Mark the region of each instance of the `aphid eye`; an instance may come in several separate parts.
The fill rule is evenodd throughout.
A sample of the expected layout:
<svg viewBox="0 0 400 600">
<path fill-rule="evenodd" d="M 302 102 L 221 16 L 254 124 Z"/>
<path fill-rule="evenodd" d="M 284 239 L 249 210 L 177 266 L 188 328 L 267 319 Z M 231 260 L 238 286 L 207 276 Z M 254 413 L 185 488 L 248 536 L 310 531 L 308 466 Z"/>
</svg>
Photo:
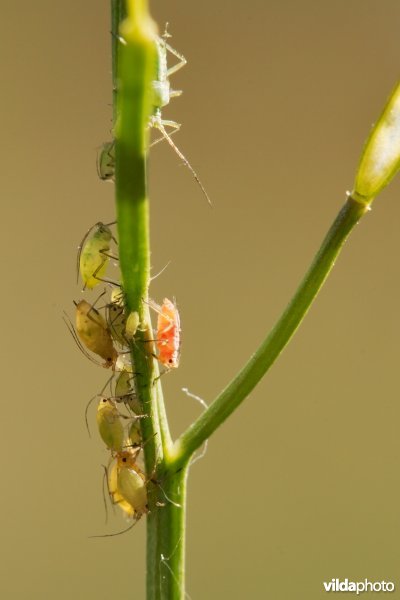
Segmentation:
<svg viewBox="0 0 400 600">
<path fill-rule="evenodd" d="M 171 360 L 170 358 L 168 362 L 171 364 L 173 362 L 172 358 Z"/>
</svg>

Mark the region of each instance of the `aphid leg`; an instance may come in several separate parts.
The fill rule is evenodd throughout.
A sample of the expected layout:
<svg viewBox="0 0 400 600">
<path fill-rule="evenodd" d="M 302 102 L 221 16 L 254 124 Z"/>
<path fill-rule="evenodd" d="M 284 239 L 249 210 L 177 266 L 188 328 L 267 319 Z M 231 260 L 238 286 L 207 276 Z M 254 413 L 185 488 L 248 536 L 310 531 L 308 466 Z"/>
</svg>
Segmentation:
<svg viewBox="0 0 400 600">
<path fill-rule="evenodd" d="M 167 78 L 168 78 L 175 73 L 185 66 L 187 63 L 187 61 L 184 56 L 177 51 L 167 43 L 165 41 L 165 47 L 171 54 L 177 58 L 179 62 L 167 69 Z M 170 37 L 168 33 L 168 37 Z"/>
<path fill-rule="evenodd" d="M 150 148 L 162 141 L 165 141 L 166 137 L 162 136 L 150 143 Z M 177 127 L 174 128 L 169 134 L 170 137 L 180 130 L 181 125 L 177 123 L 176 122 Z"/>
<path fill-rule="evenodd" d="M 106 257 L 111 259 L 114 260 L 119 261 L 119 257 L 112 255 L 108 253 L 104 250 L 100 250 L 99 253 Z M 99 269 L 97 269 L 96 272 L 97 273 Z"/>
<path fill-rule="evenodd" d="M 206 198 L 209 205 L 212 206 L 211 201 L 207 193 L 196 172 L 186 158 L 174 143 L 167 131 L 166 132 L 165 126 L 169 126 L 173 127 L 179 125 L 172 121 L 165 121 L 161 119 L 160 115 L 157 115 L 151 118 L 151 125 L 159 130 L 162 134 L 168 143 L 172 148 L 185 165 L 190 171 L 197 182 Z"/>
</svg>

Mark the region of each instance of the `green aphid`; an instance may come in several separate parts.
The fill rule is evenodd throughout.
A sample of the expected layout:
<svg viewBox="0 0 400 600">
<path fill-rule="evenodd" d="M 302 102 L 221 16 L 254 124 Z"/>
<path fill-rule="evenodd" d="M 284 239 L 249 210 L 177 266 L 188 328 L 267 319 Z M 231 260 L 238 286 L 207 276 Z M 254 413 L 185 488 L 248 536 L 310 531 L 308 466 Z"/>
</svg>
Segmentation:
<svg viewBox="0 0 400 600">
<path fill-rule="evenodd" d="M 140 323 L 140 319 L 139 314 L 137 311 L 132 311 L 128 316 L 126 320 L 125 327 L 125 338 L 129 341 L 131 341 L 134 337 L 138 328 Z"/>
<path fill-rule="evenodd" d="M 125 441 L 125 432 L 122 420 L 125 416 L 120 414 L 115 404 L 112 400 L 103 397 L 99 402 L 96 416 L 99 433 L 106 446 L 114 453 L 120 453 L 126 444 Z"/>
<path fill-rule="evenodd" d="M 114 179 L 115 167 L 115 141 L 104 143 L 101 150 L 98 155 L 97 164 L 97 168 L 98 174 L 101 180 L 105 181 L 109 181 Z"/>
<path fill-rule="evenodd" d="M 134 379 L 134 375 L 130 372 L 126 370 L 122 370 L 119 374 L 116 381 L 115 386 L 115 398 L 117 402 L 124 402 L 130 409 L 134 414 L 139 415 L 141 414 L 141 410 L 140 403 L 137 397 L 133 384 Z"/>
<path fill-rule="evenodd" d="M 105 224 L 98 222 L 88 230 L 81 243 L 78 250 L 77 265 L 77 269 L 80 273 L 85 288 L 92 289 L 103 281 L 108 263 L 111 257 L 110 250 L 110 243 L 113 237 L 109 224 Z"/>
<path fill-rule="evenodd" d="M 125 331 L 126 319 L 124 307 L 112 301 L 106 306 L 106 317 L 108 326 L 112 336 L 115 341 L 122 346 L 125 347 L 127 346 L 127 339 L 125 335 Z"/>
<path fill-rule="evenodd" d="M 140 424 L 140 419 L 138 418 L 133 419 L 133 420 L 129 430 L 128 437 L 128 444 L 132 446 L 133 447 L 137 447 L 142 446 L 142 438 Z"/>
</svg>

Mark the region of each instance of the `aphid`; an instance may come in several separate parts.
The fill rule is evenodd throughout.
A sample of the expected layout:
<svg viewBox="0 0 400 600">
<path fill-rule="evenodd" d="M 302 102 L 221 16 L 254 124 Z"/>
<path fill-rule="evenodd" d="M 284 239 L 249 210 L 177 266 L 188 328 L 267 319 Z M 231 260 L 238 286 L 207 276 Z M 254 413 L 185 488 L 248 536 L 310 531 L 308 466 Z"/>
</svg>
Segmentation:
<svg viewBox="0 0 400 600">
<path fill-rule="evenodd" d="M 110 142 L 105 142 L 102 147 L 98 155 L 97 164 L 97 168 L 98 174 L 101 180 L 106 181 L 112 180 L 114 178 L 115 162 L 115 146 L 114 141 Z"/>
<path fill-rule="evenodd" d="M 128 517 L 133 517 L 136 521 L 140 519 L 142 515 L 148 512 L 147 501 L 146 479 L 144 474 L 137 465 L 138 448 L 130 448 L 117 454 L 116 459 L 108 474 L 108 486 L 111 499 L 113 503 L 118 505 Z"/>
<path fill-rule="evenodd" d="M 140 319 L 139 314 L 137 311 L 132 311 L 128 316 L 126 320 L 125 327 L 125 338 L 129 341 L 131 341 L 134 337 L 138 328 L 140 323 Z"/>
<path fill-rule="evenodd" d="M 127 340 L 125 336 L 125 329 L 126 319 L 124 306 L 120 296 L 111 294 L 111 303 L 106 305 L 106 314 L 107 324 L 114 340 L 123 347 L 127 347 Z"/>
<path fill-rule="evenodd" d="M 171 89 L 169 78 L 187 64 L 186 59 L 165 41 L 170 37 L 166 29 L 162 37 L 156 37 L 155 42 L 157 54 L 157 64 L 155 78 L 152 82 L 152 93 L 153 113 L 150 118 L 149 122 L 149 126 L 158 130 L 163 136 L 152 142 L 152 146 L 165 139 L 192 174 L 199 185 L 209 204 L 211 205 L 210 199 L 197 174 L 189 162 L 171 139 L 171 135 L 179 130 L 182 125 L 174 121 L 163 119 L 161 109 L 168 105 L 171 99 L 182 94 L 182 90 L 175 90 Z M 115 142 L 108 142 L 104 144 L 98 160 L 98 172 L 101 179 L 106 180 L 114 179 L 115 164 Z M 168 67 L 168 52 L 178 59 L 177 63 L 171 67 Z M 172 132 L 168 134 L 166 127 L 172 128 Z M 123 38 L 119 39 L 123 44 Z"/>
<path fill-rule="evenodd" d="M 180 319 L 178 310 L 175 304 L 165 297 L 161 306 L 149 300 L 149 305 L 158 313 L 156 343 L 158 352 L 157 360 L 168 369 L 177 368 L 179 365 L 181 340 L 180 335 Z"/>
<path fill-rule="evenodd" d="M 84 288 L 92 289 L 102 281 L 110 258 L 117 258 L 110 255 L 110 243 L 113 238 L 112 232 L 109 227 L 112 223 L 106 224 L 99 222 L 88 230 L 79 246 L 77 260 L 77 271 L 80 272 L 82 280 L 84 284 Z"/>
<path fill-rule="evenodd" d="M 186 158 L 174 143 L 165 128 L 168 127 L 172 128 L 174 132 L 179 130 L 181 125 L 174 121 L 162 119 L 161 109 L 169 104 L 171 98 L 182 95 L 182 90 L 172 90 L 170 84 L 169 77 L 185 66 L 187 62 L 185 58 L 167 43 L 166 38 L 171 37 L 166 30 L 162 38 L 158 37 L 155 40 L 157 52 L 157 71 L 155 80 L 152 83 L 154 112 L 150 119 L 149 125 L 159 130 L 163 137 L 153 142 L 153 146 L 164 138 L 191 172 L 204 194 L 209 204 L 211 205 L 210 199 L 196 172 Z M 169 52 L 179 60 L 176 64 L 168 68 L 167 53 Z"/>
<path fill-rule="evenodd" d="M 113 400 L 106 398 L 101 398 L 98 406 L 96 418 L 98 427 L 99 433 L 106 446 L 114 453 L 121 453 L 126 444 L 125 441 L 125 430 L 121 419 L 127 418 L 119 412 Z"/>
<path fill-rule="evenodd" d="M 115 369 L 118 353 L 113 344 L 113 340 L 109 329 L 106 322 L 100 313 L 91 305 L 86 300 L 82 300 L 76 304 L 76 328 L 78 336 L 86 348 L 98 355 L 105 360 L 104 367 Z"/>
</svg>

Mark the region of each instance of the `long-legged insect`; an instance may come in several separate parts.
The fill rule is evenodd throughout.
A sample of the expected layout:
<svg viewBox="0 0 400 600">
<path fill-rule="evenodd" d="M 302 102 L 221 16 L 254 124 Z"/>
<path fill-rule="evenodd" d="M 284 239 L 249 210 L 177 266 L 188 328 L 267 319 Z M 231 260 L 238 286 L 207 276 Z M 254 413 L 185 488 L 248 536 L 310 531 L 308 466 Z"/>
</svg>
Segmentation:
<svg viewBox="0 0 400 600">
<path fill-rule="evenodd" d="M 171 89 L 169 78 L 187 64 L 186 58 L 168 44 L 166 40 L 171 36 L 167 33 L 167 27 L 162 37 L 157 37 L 155 41 L 157 52 L 157 70 L 156 79 L 152 81 L 154 114 L 150 118 L 149 126 L 155 128 L 160 131 L 162 137 L 154 141 L 152 145 L 156 144 L 163 139 L 165 139 L 192 174 L 199 185 L 209 204 L 211 205 L 211 201 L 206 191 L 197 174 L 189 162 L 175 144 L 171 138 L 171 134 L 166 131 L 166 127 L 171 128 L 173 133 L 179 130 L 182 125 L 174 121 L 162 119 L 162 109 L 169 104 L 171 98 L 182 95 L 182 90 L 175 90 Z M 168 51 L 179 60 L 173 67 L 168 67 Z"/>
<path fill-rule="evenodd" d="M 186 58 L 168 44 L 166 40 L 171 37 L 166 28 L 162 37 L 156 37 L 155 42 L 157 54 L 157 64 L 155 78 L 152 82 L 152 93 L 153 113 L 150 118 L 149 123 L 149 127 L 155 128 L 161 133 L 161 137 L 153 141 L 151 147 L 165 139 L 184 164 L 191 172 L 200 187 L 210 206 L 212 205 L 211 201 L 195 170 L 187 159 L 172 140 L 171 136 L 180 129 L 181 124 L 171 120 L 162 119 L 162 109 L 169 104 L 171 98 L 177 97 L 182 94 L 182 90 L 172 90 L 169 78 L 187 64 Z M 99 177 L 103 180 L 110 180 L 114 178 L 115 164 L 115 142 L 105 142 L 98 157 L 97 166 Z M 175 65 L 168 67 L 168 52 L 179 60 Z M 123 38 L 119 38 L 120 43 L 125 43 Z M 170 128 L 170 133 L 165 129 Z"/>
<path fill-rule="evenodd" d="M 77 262 L 77 273 L 79 277 L 79 271 L 85 288 L 92 289 L 103 281 L 107 266 L 110 258 L 117 258 L 110 254 L 110 243 L 112 239 L 116 241 L 112 234 L 109 225 L 114 223 L 105 224 L 98 222 L 88 230 L 80 244 L 78 249 Z"/>
</svg>

